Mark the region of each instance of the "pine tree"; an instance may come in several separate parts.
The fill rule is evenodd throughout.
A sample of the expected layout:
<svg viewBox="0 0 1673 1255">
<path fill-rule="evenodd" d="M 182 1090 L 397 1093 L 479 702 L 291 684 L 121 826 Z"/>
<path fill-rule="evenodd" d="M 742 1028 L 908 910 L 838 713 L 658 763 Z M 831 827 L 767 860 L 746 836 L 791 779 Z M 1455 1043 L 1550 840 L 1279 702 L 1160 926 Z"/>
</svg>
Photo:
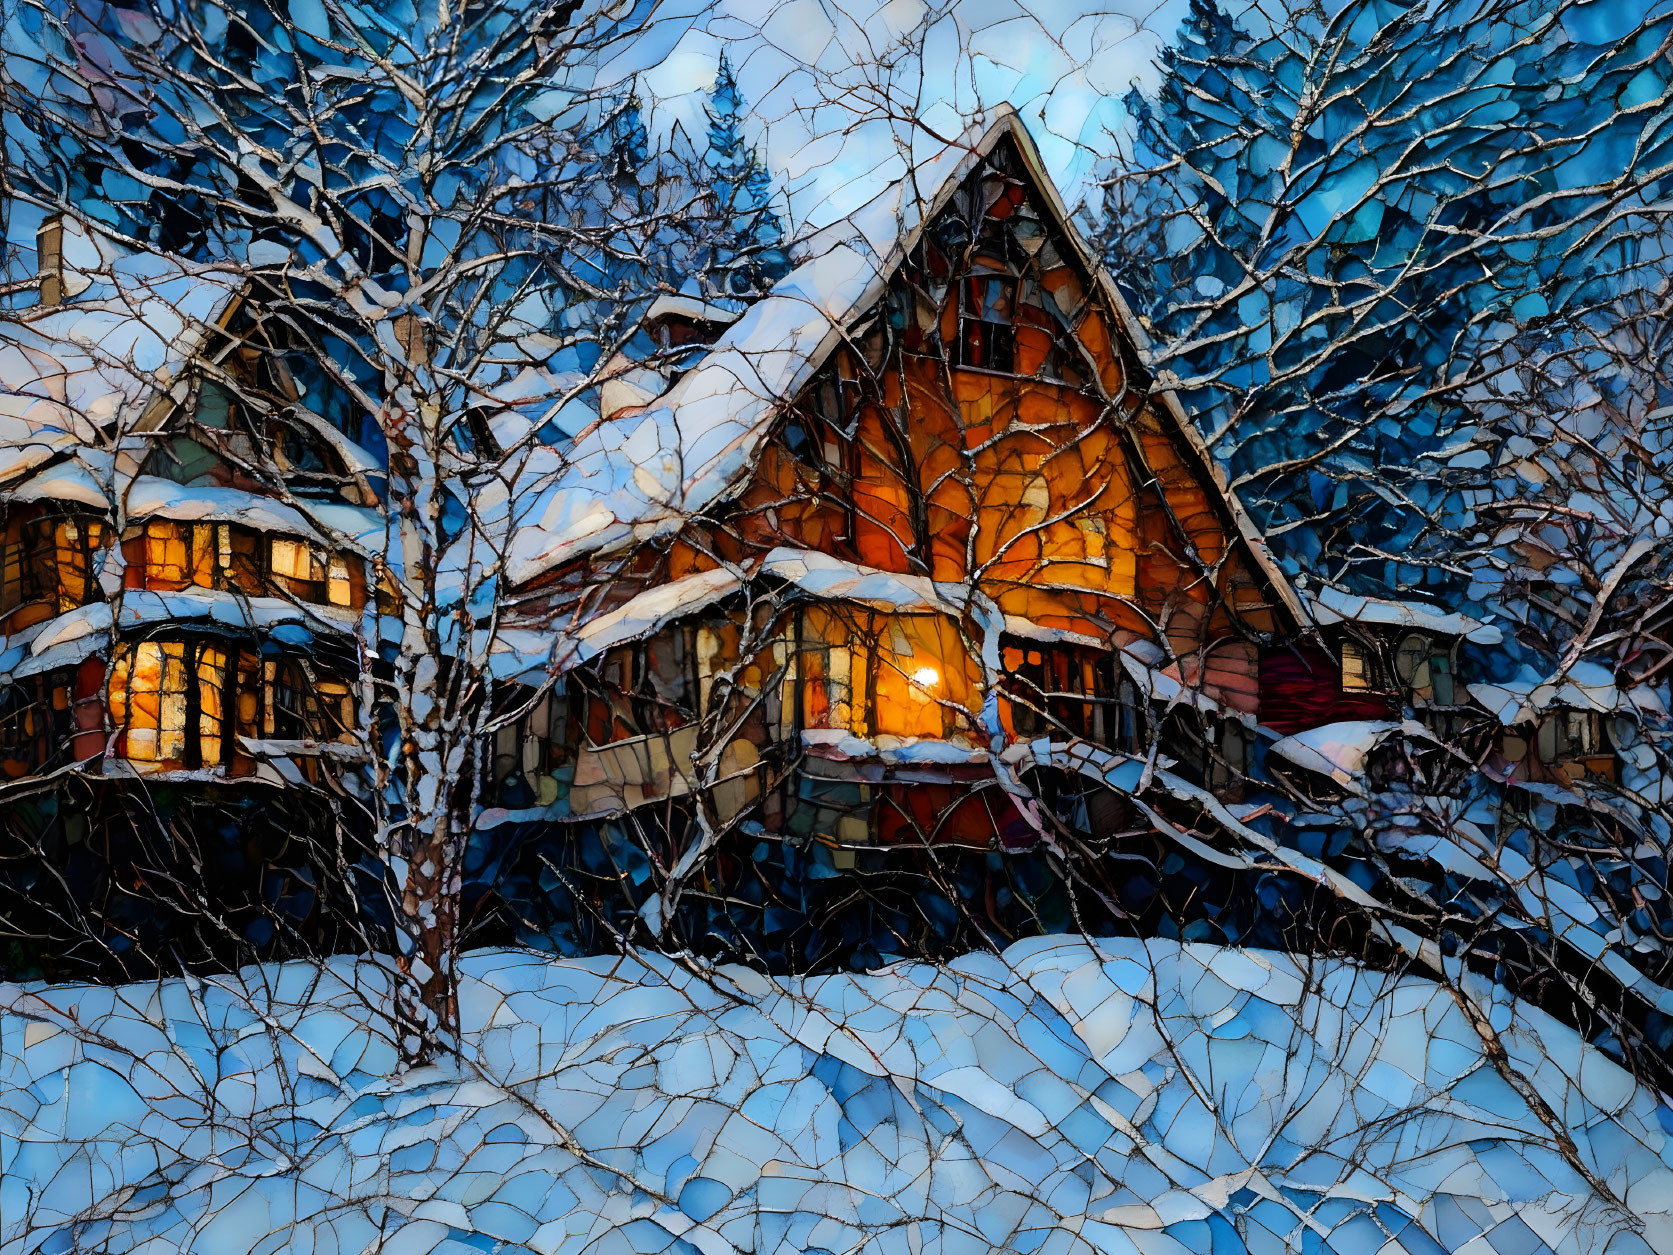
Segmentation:
<svg viewBox="0 0 1673 1255">
<path fill-rule="evenodd" d="M 1634 49 L 1656 35 L 1605 47 L 1548 20 L 1550 0 L 1512 0 L 1487 18 L 1468 5 L 1444 4 L 1423 19 L 1356 0 L 1327 21 L 1300 15 L 1271 37 L 1252 36 L 1211 0 L 1194 0 L 1178 44 L 1163 56 L 1164 82 L 1154 98 L 1128 97 L 1139 131 L 1139 166 L 1106 182 L 1105 258 L 1158 338 L 1157 365 L 1173 375 L 1247 500 L 1290 563 L 1397 587 L 1438 574 L 1405 561 L 1447 547 L 1440 521 L 1459 514 L 1467 485 L 1442 458 L 1469 420 L 1460 391 L 1478 361 L 1518 327 L 1597 300 L 1636 265 L 1632 223 L 1610 216 L 1615 199 L 1583 192 L 1589 186 L 1642 184 L 1647 199 L 1658 193 L 1661 140 L 1650 114 L 1655 92 Z"/>
<path fill-rule="evenodd" d="M 581 138 L 585 164 L 598 175 L 591 183 L 592 195 L 585 203 L 568 207 L 578 231 L 592 233 L 597 242 L 586 268 L 598 286 L 610 294 L 606 303 L 618 317 L 631 318 L 658 284 L 669 281 L 668 249 L 653 225 L 658 211 L 660 171 L 652 154 L 641 99 L 632 90 L 609 105 L 600 121 Z M 616 298 L 630 292 L 640 299 L 625 305 Z"/>
<path fill-rule="evenodd" d="M 703 296 L 746 300 L 762 294 L 789 270 L 782 221 L 773 207 L 775 191 L 771 177 L 742 133 L 747 104 L 739 89 L 728 57 L 723 51 L 708 105 L 708 145 L 701 164 L 709 200 L 700 222 L 699 281 Z"/>
</svg>

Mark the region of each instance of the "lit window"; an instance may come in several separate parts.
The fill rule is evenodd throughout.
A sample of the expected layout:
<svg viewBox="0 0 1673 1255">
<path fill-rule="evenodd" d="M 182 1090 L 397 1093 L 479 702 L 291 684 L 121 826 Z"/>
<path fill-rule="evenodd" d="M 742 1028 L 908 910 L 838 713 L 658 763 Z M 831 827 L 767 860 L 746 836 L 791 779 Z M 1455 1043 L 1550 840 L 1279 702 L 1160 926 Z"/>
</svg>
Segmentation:
<svg viewBox="0 0 1673 1255">
<path fill-rule="evenodd" d="M 151 649 L 161 651 L 158 666 L 160 677 L 157 691 L 158 711 L 155 750 L 157 759 L 183 759 L 185 754 L 187 713 L 187 669 L 184 643 L 168 642 L 160 645 L 150 644 Z"/>
<path fill-rule="evenodd" d="M 0 611 L 9 610 L 28 600 L 25 581 L 25 571 L 30 568 L 25 559 L 26 542 L 22 530 L 8 528 L 0 553 Z"/>
<path fill-rule="evenodd" d="M 798 659 L 803 695 L 802 721 L 804 727 L 849 729 L 854 726 L 853 684 L 854 656 L 852 649 L 842 645 L 830 645 L 818 640 L 806 640 Z M 824 625 L 824 615 L 810 615 L 809 620 Z"/>
<path fill-rule="evenodd" d="M 95 595 L 93 556 L 104 543 L 104 524 L 93 520 L 37 518 L 11 521 L 0 534 L 0 615 L 27 604 L 43 602 L 55 605 L 59 613 L 84 604 Z"/>
<path fill-rule="evenodd" d="M 1344 690 L 1366 691 L 1375 688 L 1370 657 L 1362 645 L 1353 641 L 1343 641 L 1341 648 L 1341 683 Z"/>
<path fill-rule="evenodd" d="M 187 739 L 187 703 L 188 669 L 184 642 L 141 642 L 114 668 L 110 683 L 110 700 L 113 717 L 125 734 L 126 757 L 136 762 L 184 761 Z"/>
<path fill-rule="evenodd" d="M 104 524 L 95 520 L 79 521 L 72 519 L 59 522 L 55 527 L 56 587 L 59 611 L 67 611 L 83 604 L 92 598 L 95 590 L 94 573 L 94 554 L 102 547 L 104 539 Z"/>
<path fill-rule="evenodd" d="M 198 745 L 198 762 L 189 765 L 213 765 L 223 761 L 224 708 L 227 664 L 227 655 L 223 649 L 205 644 L 199 649 L 196 663 L 198 708 L 196 733 Z"/>
<path fill-rule="evenodd" d="M 141 642 L 117 659 L 110 676 L 109 700 L 112 719 L 124 737 L 125 755 L 131 762 L 186 769 L 233 764 L 238 737 L 263 737 L 276 740 L 347 738 L 354 726 L 353 689 L 348 682 L 314 675 L 297 659 L 265 659 L 246 649 L 235 656 L 214 642 Z"/>
<path fill-rule="evenodd" d="M 181 584 L 190 583 L 190 556 L 188 550 L 189 536 L 181 526 L 173 521 L 155 519 L 147 524 L 145 535 L 145 554 L 147 571 L 150 581 Z"/>
<path fill-rule="evenodd" d="M 248 528 L 222 524 L 218 527 L 217 546 L 222 582 L 252 595 L 261 595 L 267 591 L 267 584 L 262 572 L 260 555 L 264 536 Z"/>
<path fill-rule="evenodd" d="M 276 575 L 303 581 L 318 581 L 323 577 L 322 563 L 313 546 L 304 541 L 274 537 L 270 541 L 270 569 Z"/>
<path fill-rule="evenodd" d="M 352 603 L 351 587 L 347 564 L 343 556 L 332 554 L 329 565 L 328 598 L 332 605 L 347 607 Z"/>
<path fill-rule="evenodd" d="M 342 740 L 351 739 L 354 727 L 354 706 L 351 688 L 344 682 L 322 679 L 316 683 L 320 719 L 316 731 L 321 739 L 332 738 Z"/>
</svg>

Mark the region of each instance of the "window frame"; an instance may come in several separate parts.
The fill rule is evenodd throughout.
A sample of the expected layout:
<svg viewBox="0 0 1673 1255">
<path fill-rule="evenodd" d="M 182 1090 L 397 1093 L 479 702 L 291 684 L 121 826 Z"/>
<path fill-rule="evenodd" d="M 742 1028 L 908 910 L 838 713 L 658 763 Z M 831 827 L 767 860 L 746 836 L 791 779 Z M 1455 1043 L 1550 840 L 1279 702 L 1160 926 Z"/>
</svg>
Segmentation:
<svg viewBox="0 0 1673 1255">
<path fill-rule="evenodd" d="M 957 342 L 955 352 L 955 364 L 961 368 L 979 370 L 1011 377 L 1019 377 L 1016 370 L 1016 306 L 1021 279 L 1008 270 L 971 270 L 960 278 L 957 287 Z M 990 305 L 976 297 L 976 286 L 979 282 L 1003 286 L 1006 315 L 1004 321 L 983 317 Z M 980 332 L 982 361 L 971 360 L 971 338 L 968 329 L 1003 328 L 1005 362 L 1003 366 L 994 364 L 994 331 Z M 976 313 L 970 312 L 973 299 L 979 302 Z"/>
<path fill-rule="evenodd" d="M 308 537 L 219 520 L 178 520 L 154 515 L 138 522 L 136 539 L 146 584 L 180 585 L 295 600 L 309 605 L 349 610 L 354 608 L 353 578 L 348 555 Z M 309 574 L 298 576 L 281 569 L 277 556 L 281 546 L 292 547 Z M 178 548 L 179 563 L 168 554 L 171 546 Z M 296 561 L 283 564 L 295 570 Z"/>
</svg>

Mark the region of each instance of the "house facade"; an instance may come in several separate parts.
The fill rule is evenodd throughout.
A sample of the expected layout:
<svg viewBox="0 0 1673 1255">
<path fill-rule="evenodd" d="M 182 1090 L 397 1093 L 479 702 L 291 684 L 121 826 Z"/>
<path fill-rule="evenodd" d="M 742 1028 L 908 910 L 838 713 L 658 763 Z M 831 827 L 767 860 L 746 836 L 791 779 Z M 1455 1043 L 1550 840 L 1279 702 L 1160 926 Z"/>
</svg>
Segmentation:
<svg viewBox="0 0 1673 1255">
<path fill-rule="evenodd" d="M 794 271 L 745 311 L 670 296 L 650 309 L 642 353 L 613 362 L 594 422 L 511 485 L 489 680 L 500 725 L 481 755 L 475 855 L 491 877 L 495 849 L 531 834 L 547 845 L 624 832 L 665 871 L 712 862 L 711 889 L 723 897 L 764 847 L 815 851 L 831 871 L 941 850 L 1025 853 L 1135 833 L 1212 828 L 1270 772 L 1313 794 L 1376 775 L 1385 742 L 1455 744 L 1467 726 L 1501 776 L 1539 781 L 1608 777 L 1606 696 L 1516 709 L 1471 689 L 1460 649 L 1496 630 L 1438 609 L 1289 587 L 1177 401 L 1142 365 L 1143 333 L 1086 247 L 1015 113 L 1006 111 L 800 247 Z M 235 275 L 139 255 L 61 223 L 42 233 L 40 298 L 5 313 L 0 335 L 0 778 L 11 822 L 61 778 L 103 782 L 107 814 L 163 787 L 251 806 L 303 789 L 328 800 L 384 744 L 365 703 L 387 633 L 379 586 L 395 564 L 378 492 L 383 456 L 363 441 L 364 416 L 316 382 L 294 380 Z M 288 399 L 278 414 L 242 403 L 249 392 Z M 481 430 L 504 425 L 485 391 Z"/>
<path fill-rule="evenodd" d="M 341 542 L 342 525 L 370 529 L 376 515 L 351 504 L 365 489 L 342 474 L 333 483 L 266 485 L 244 468 L 258 461 L 256 446 L 275 437 L 230 398 L 242 368 L 237 285 L 224 273 L 193 274 L 164 259 L 136 255 L 77 230 L 88 276 L 75 298 L 18 309 L 5 327 L 6 477 L 0 500 L 0 627 L 6 659 L 3 771 L 12 780 L 71 764 L 83 772 L 215 780 L 259 775 L 276 784 L 296 780 L 308 761 L 352 734 L 358 665 L 352 641 L 368 602 L 366 556 Z M 308 516 L 315 503 L 337 512 L 328 525 Z"/>
<path fill-rule="evenodd" d="M 9 937 L 99 937 L 117 971 L 146 972 L 162 953 L 193 961 L 222 951 L 228 923 L 259 945 L 285 930 L 321 927 L 320 850 L 323 785 L 366 757 L 358 728 L 372 548 L 354 541 L 381 532 L 367 476 L 373 460 L 343 437 L 281 426 L 237 399 L 262 357 L 250 349 L 260 336 L 237 273 L 135 251 L 82 225 L 51 218 L 37 237 L 38 286 L 0 313 L 0 823 L 12 871 L 35 864 L 52 869 L 39 893 L 14 894 L 4 917 Z M 211 922 L 192 886 L 207 876 L 227 911 Z M 173 896 L 185 928 L 169 923 L 154 902 Z M 290 424 L 313 424 L 299 393 Z M 277 481 L 267 474 L 275 464 L 296 471 Z M 46 952 L 78 954 L 72 942 Z"/>
<path fill-rule="evenodd" d="M 528 537 L 508 566 L 532 618 L 569 615 L 565 646 L 526 678 L 557 681 L 527 721 L 507 729 L 495 757 L 505 812 L 594 822 L 687 801 L 707 834 L 732 828 L 831 846 L 841 867 L 861 848 L 950 844 L 1029 849 L 1066 828 L 1107 829 L 1128 822 L 1138 779 L 1159 776 L 1228 800 L 1240 796 L 1261 712 L 1262 655 L 1307 631 L 1308 621 L 1175 400 L 1144 373 L 1133 319 L 1075 231 L 1018 117 L 1009 112 L 809 244 L 792 274 L 742 316 L 669 307 L 652 325 L 662 344 L 713 343 L 655 381 L 632 366 L 633 389 L 577 441 L 577 475 L 533 509 Z M 610 568 L 609 597 L 588 598 Z"/>
</svg>

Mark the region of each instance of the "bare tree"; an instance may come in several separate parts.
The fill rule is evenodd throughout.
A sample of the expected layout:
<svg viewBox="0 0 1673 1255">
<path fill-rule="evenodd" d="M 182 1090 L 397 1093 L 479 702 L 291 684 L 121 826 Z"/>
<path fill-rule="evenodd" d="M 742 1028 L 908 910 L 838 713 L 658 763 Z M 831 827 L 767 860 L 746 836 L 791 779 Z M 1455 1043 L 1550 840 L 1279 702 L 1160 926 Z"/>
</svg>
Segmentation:
<svg viewBox="0 0 1673 1255">
<path fill-rule="evenodd" d="M 1151 362 L 1179 385 L 1288 568 L 1319 588 L 1405 600 L 1416 591 L 1498 624 L 1500 647 L 1463 649 L 1449 713 L 1412 703 L 1411 667 L 1390 655 L 1376 663 L 1404 699 L 1386 717 L 1422 718 L 1355 766 L 1359 776 L 1322 808 L 1316 783 L 1291 792 L 1301 832 L 1377 869 L 1377 908 L 1416 921 L 1454 955 L 1606 1038 L 1664 1085 L 1670 1041 L 1654 1008 L 1665 998 L 1666 815 L 1661 791 L 1665 572 L 1665 278 L 1667 161 L 1656 138 L 1669 84 L 1655 66 L 1669 44 L 1666 17 L 1650 10 L 1605 32 L 1582 23 L 1573 4 L 1438 6 L 1422 14 L 1287 4 L 1235 13 L 1195 3 L 1154 98 L 1130 97 L 1140 140 L 1102 184 L 1104 254 L 1155 335 Z M 1511 64 L 1540 65 L 1538 74 L 1496 77 Z M 1531 84 L 1565 79 L 1560 102 Z"/>
<path fill-rule="evenodd" d="M 122 11 L 100 4 L 24 4 L 9 26 L 6 113 L 32 133 L 47 163 L 7 169 L 8 194 L 70 217 L 116 215 L 115 233 L 135 245 L 232 263 L 243 285 L 208 349 L 194 358 L 189 396 L 166 432 L 151 434 L 148 468 L 164 475 L 178 437 L 208 448 L 230 482 L 304 512 L 332 553 L 370 557 L 343 735 L 359 747 L 360 765 L 337 771 L 328 796 L 339 825 L 367 833 L 382 865 L 398 944 L 403 1057 L 423 1061 L 448 1042 L 457 1018 L 453 964 L 460 937 L 461 860 L 485 772 L 480 753 L 506 709 L 494 700 L 502 560 L 528 498 L 562 468 L 563 407 L 595 389 L 646 296 L 614 265 L 657 230 L 648 215 L 624 224 L 601 214 L 554 215 L 553 205 L 597 206 L 602 163 L 581 141 L 603 95 L 588 86 L 588 65 L 645 30 L 648 6 L 587 7 L 568 1 L 427 6 L 405 18 L 331 0 L 295 20 L 287 5 L 190 0 Z M 369 535 L 330 503 L 355 505 L 380 520 Z M 221 401 L 214 416 L 201 403 L 210 389 Z"/>
</svg>

